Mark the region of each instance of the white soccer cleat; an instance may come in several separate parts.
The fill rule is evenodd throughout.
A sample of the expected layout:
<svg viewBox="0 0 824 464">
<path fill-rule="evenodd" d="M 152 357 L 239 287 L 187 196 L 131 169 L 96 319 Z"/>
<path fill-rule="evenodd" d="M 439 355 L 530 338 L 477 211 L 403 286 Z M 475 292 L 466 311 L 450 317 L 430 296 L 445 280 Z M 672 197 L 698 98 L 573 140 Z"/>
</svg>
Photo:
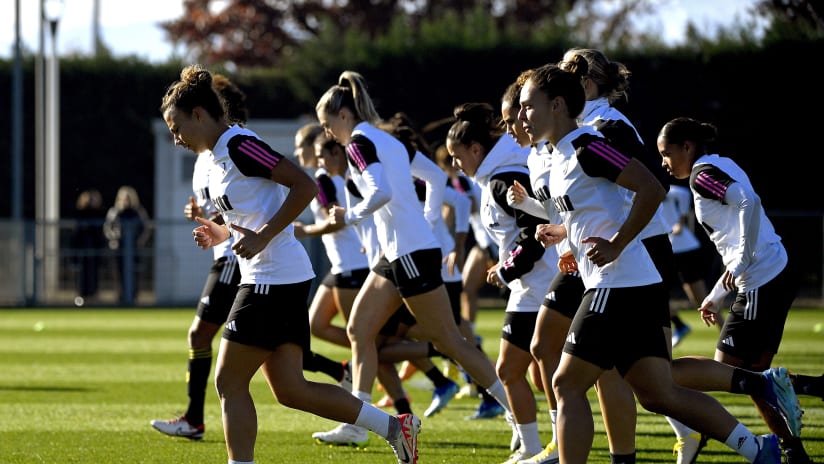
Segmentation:
<svg viewBox="0 0 824 464">
<path fill-rule="evenodd" d="M 150 422 L 152 427 L 160 432 L 170 436 L 183 437 L 195 440 L 201 440 L 204 434 L 205 428 L 203 424 L 196 426 L 192 426 L 184 416 L 167 420 L 153 420 Z"/>
<path fill-rule="evenodd" d="M 418 461 L 418 436 L 421 426 L 421 422 L 419 418 L 412 414 L 401 414 L 397 416 L 400 424 L 400 429 L 396 437 L 392 439 L 387 439 L 395 454 L 399 464 L 416 464 Z"/>
<path fill-rule="evenodd" d="M 559 456 L 556 442 L 550 442 L 541 452 L 530 458 L 519 461 L 517 464 L 559 464 Z"/>
<path fill-rule="evenodd" d="M 694 464 L 701 450 L 707 445 L 708 437 L 702 434 L 696 433 L 691 433 L 686 437 L 677 439 L 673 449 L 673 454 L 677 456 L 677 464 Z"/>
<path fill-rule="evenodd" d="M 368 443 L 369 437 L 367 429 L 350 424 L 344 423 L 327 432 L 316 432 L 311 435 L 317 444 L 325 444 L 335 446 L 344 446 L 365 447 Z"/>
<path fill-rule="evenodd" d="M 520 462 L 531 458 L 537 454 L 535 453 L 529 453 L 525 448 L 521 447 L 516 451 L 509 456 L 509 458 L 502 464 L 516 464 Z"/>
</svg>

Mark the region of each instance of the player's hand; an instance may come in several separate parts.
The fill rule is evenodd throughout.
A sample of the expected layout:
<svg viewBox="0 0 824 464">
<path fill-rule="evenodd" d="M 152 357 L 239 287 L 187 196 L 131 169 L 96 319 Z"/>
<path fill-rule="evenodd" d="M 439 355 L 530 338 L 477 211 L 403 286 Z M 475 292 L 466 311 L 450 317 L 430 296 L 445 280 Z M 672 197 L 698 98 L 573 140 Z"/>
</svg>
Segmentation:
<svg viewBox="0 0 824 464">
<path fill-rule="evenodd" d="M 501 281 L 498 275 L 497 270 L 500 265 L 496 264 L 492 266 L 487 270 L 486 283 L 496 286 L 500 288 L 504 288 L 506 287 L 505 283 Z"/>
<path fill-rule="evenodd" d="M 241 234 L 239 239 L 233 244 L 232 249 L 238 257 L 249 259 L 253 257 L 263 250 L 270 240 L 265 238 L 262 235 L 253 230 L 239 226 L 235 224 L 231 224 L 230 227 Z"/>
<path fill-rule="evenodd" d="M 709 327 L 718 324 L 718 308 L 714 307 L 713 303 L 709 301 L 697 309 L 700 313 L 701 318 L 706 326 Z"/>
<path fill-rule="evenodd" d="M 202 249 L 207 249 L 220 243 L 228 238 L 230 234 L 228 230 L 223 226 L 211 220 L 200 217 L 193 218 L 201 225 L 192 230 L 195 243 Z"/>
<path fill-rule="evenodd" d="M 202 209 L 198 206 L 194 197 L 190 196 L 189 201 L 184 207 L 184 215 L 189 221 L 194 221 L 196 217 L 202 217 Z"/>
<path fill-rule="evenodd" d="M 610 241 L 600 237 L 587 237 L 582 240 L 582 244 L 592 244 L 586 252 L 587 258 L 594 264 L 600 267 L 604 266 L 615 260 L 619 255 L 622 250 Z"/>
<path fill-rule="evenodd" d="M 345 223 L 345 215 L 346 209 L 338 205 L 334 205 L 329 208 L 328 213 L 328 221 L 330 225 L 334 225 L 342 227 Z"/>
<path fill-rule="evenodd" d="M 517 205 L 521 203 L 526 199 L 527 195 L 526 190 L 516 179 L 513 184 L 508 188 L 507 193 L 507 200 L 508 204 L 513 205 Z"/>
<path fill-rule="evenodd" d="M 297 239 L 303 238 L 307 235 L 304 230 L 304 225 L 301 221 L 296 221 L 292 223 L 293 227 L 294 233 L 295 238 L 299 238 Z"/>
<path fill-rule="evenodd" d="M 567 251 L 560 256 L 559 255 L 558 267 L 561 272 L 567 274 L 575 272 L 579 269 L 577 263 L 571 251 Z"/>
<path fill-rule="evenodd" d="M 565 226 L 556 224 L 540 224 L 536 227 L 535 238 L 545 248 L 559 244 L 566 236 L 566 231 Z"/>
</svg>

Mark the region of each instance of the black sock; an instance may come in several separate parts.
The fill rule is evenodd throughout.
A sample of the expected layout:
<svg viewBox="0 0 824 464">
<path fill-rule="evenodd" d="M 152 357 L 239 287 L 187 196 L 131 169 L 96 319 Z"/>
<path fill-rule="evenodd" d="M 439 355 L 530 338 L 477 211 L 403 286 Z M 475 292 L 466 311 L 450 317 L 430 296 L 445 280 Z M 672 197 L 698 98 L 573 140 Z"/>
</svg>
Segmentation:
<svg viewBox="0 0 824 464">
<path fill-rule="evenodd" d="M 484 388 L 479 384 L 475 383 L 476 389 L 483 402 L 497 402 L 497 401 L 493 396 L 489 394 L 485 388 Z"/>
<path fill-rule="evenodd" d="M 671 316 L 670 320 L 677 330 L 681 328 L 686 327 L 687 324 L 684 324 L 684 321 L 678 316 Z"/>
<path fill-rule="evenodd" d="M 442 387 L 449 384 L 451 380 L 444 376 L 437 367 L 433 367 L 425 372 L 426 377 L 430 379 L 433 383 L 436 388 Z"/>
<path fill-rule="evenodd" d="M 766 380 L 761 374 L 739 368 L 734 368 L 730 393 L 742 393 L 758 397 L 763 397 L 766 389 Z"/>
<path fill-rule="evenodd" d="M 335 361 L 324 356 L 313 352 L 305 352 L 303 359 L 303 369 L 310 372 L 321 372 L 328 375 L 337 382 L 339 382 L 343 379 L 344 373 L 343 363 Z"/>
<path fill-rule="evenodd" d="M 788 458 L 792 458 L 793 459 L 786 462 L 809 462 L 809 458 L 800 437 L 792 437 L 792 438 L 781 440 L 781 446 Z"/>
<path fill-rule="evenodd" d="M 407 414 L 412 413 L 411 407 L 408 399 L 404 398 L 398 399 L 393 399 L 393 404 L 398 414 Z"/>
<path fill-rule="evenodd" d="M 634 453 L 623 455 L 619 455 L 610 453 L 611 464 L 635 464 L 636 460 L 636 453 Z"/>
<path fill-rule="evenodd" d="M 797 395 L 814 396 L 824 399 L 824 375 L 816 377 L 797 374 L 789 374 L 793 383 L 793 388 Z"/>
<path fill-rule="evenodd" d="M 189 403 L 185 415 L 188 422 L 193 426 L 200 426 L 203 422 L 204 406 L 207 382 L 212 362 L 212 352 L 211 347 L 202 349 L 190 349 L 189 354 L 187 384 L 187 390 L 189 399 Z"/>
</svg>

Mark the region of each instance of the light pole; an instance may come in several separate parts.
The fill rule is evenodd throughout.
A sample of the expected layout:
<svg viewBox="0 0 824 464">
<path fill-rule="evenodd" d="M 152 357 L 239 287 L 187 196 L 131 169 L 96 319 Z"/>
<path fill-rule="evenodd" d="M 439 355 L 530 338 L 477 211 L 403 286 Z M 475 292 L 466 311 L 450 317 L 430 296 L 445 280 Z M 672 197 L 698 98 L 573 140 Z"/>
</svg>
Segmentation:
<svg viewBox="0 0 824 464">
<path fill-rule="evenodd" d="M 43 288 L 36 294 L 34 299 L 52 293 L 58 288 L 59 262 L 58 258 L 59 236 L 59 196 L 60 184 L 59 173 L 60 167 L 59 144 L 59 80 L 57 46 L 57 28 L 63 12 L 64 0 L 40 0 L 40 46 L 37 63 L 40 67 L 36 71 L 36 113 L 40 112 L 36 117 L 36 134 L 38 138 L 36 145 L 36 178 L 38 198 L 36 200 L 37 229 L 36 240 L 40 243 L 35 247 L 40 271 L 35 273 L 35 283 L 42 275 Z M 50 52 L 44 57 L 44 26 L 48 22 L 50 34 Z"/>
</svg>

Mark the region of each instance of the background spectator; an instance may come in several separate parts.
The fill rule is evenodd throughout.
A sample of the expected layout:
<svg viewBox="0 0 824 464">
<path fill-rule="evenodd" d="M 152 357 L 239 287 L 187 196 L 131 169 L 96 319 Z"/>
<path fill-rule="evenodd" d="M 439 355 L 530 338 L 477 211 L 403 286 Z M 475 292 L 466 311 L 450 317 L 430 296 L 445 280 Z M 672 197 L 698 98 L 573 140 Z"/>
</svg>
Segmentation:
<svg viewBox="0 0 824 464">
<path fill-rule="evenodd" d="M 120 304 L 125 305 L 134 305 L 137 289 L 137 280 L 136 275 L 138 254 L 137 250 L 145 246 L 150 234 L 148 214 L 141 204 L 136 190 L 130 186 L 122 186 L 118 189 L 114 205 L 107 212 L 103 228 L 110 249 L 114 251 L 120 280 Z"/>
</svg>

